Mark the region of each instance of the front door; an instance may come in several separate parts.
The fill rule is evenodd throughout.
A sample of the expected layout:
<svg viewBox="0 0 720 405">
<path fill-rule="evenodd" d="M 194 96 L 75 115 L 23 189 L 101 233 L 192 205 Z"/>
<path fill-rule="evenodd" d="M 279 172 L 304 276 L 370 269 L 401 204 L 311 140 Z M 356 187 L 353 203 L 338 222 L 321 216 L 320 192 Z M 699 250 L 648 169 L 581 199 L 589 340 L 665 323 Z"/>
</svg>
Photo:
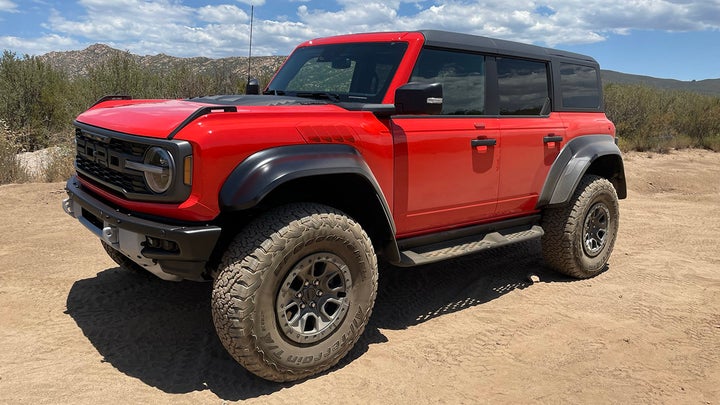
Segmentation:
<svg viewBox="0 0 720 405">
<path fill-rule="evenodd" d="M 497 118 L 396 118 L 391 122 L 395 146 L 395 208 L 398 236 L 402 237 L 445 228 L 473 224 L 493 216 L 495 212 L 499 177 L 499 131 Z"/>
<path fill-rule="evenodd" d="M 474 53 L 427 48 L 422 50 L 409 82 L 443 83 L 443 110 L 440 116 L 394 116 L 391 123 L 395 154 L 395 213 L 398 236 L 405 237 L 482 222 L 495 214 L 499 179 L 500 145 L 498 117 L 485 116 L 485 95 L 486 91 L 485 56 Z"/>
</svg>

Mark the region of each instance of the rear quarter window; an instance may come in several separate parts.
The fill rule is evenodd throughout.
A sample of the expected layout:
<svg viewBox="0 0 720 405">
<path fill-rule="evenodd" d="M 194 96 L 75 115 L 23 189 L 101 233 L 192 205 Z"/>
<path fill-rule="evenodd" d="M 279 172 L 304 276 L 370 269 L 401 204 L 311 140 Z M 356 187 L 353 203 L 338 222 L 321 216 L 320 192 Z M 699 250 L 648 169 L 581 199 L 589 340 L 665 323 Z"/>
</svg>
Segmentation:
<svg viewBox="0 0 720 405">
<path fill-rule="evenodd" d="M 560 63 L 560 82 L 562 107 L 566 109 L 599 109 L 601 104 L 600 82 L 598 76 L 597 70 L 595 67 L 566 63 Z"/>
</svg>

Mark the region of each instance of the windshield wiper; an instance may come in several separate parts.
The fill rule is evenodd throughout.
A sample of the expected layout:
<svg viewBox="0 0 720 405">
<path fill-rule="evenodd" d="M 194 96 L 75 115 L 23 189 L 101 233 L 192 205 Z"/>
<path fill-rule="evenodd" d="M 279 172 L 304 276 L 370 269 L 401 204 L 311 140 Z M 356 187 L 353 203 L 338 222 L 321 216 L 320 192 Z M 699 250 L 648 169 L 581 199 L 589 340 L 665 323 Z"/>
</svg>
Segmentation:
<svg viewBox="0 0 720 405">
<path fill-rule="evenodd" d="M 272 95 L 281 96 L 286 94 L 286 92 L 282 90 L 269 90 L 262 93 L 265 95 Z"/>
<path fill-rule="evenodd" d="M 326 92 L 298 92 L 294 94 L 296 97 L 300 97 L 316 99 L 323 100 L 327 99 L 333 102 L 340 102 L 340 95 L 336 93 Z"/>
</svg>

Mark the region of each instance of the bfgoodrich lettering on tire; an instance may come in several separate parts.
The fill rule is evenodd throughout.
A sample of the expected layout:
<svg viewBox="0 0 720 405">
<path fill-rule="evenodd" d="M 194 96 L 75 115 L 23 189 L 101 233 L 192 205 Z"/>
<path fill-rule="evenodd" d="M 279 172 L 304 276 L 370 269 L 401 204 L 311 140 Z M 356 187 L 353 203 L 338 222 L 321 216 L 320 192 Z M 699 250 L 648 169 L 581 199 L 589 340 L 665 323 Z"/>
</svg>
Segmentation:
<svg viewBox="0 0 720 405">
<path fill-rule="evenodd" d="M 617 234 L 619 222 L 619 209 L 616 191 L 608 180 L 594 175 L 586 175 L 582 179 L 570 201 L 562 207 L 548 209 L 544 212 L 542 225 L 545 232 L 542 238 L 542 250 L 546 264 L 557 271 L 576 278 L 587 278 L 595 276 L 606 269 L 608 259 L 612 251 Z"/>
<path fill-rule="evenodd" d="M 212 298 L 212 314 L 217 333 L 228 352 L 248 370 L 263 378 L 276 381 L 289 381 L 304 378 L 332 367 L 352 348 L 365 328 L 375 300 L 377 288 L 377 260 L 369 237 L 357 223 L 338 210 L 317 204 L 292 204 L 269 212 L 244 229 L 233 241 L 224 256 L 214 283 Z"/>
</svg>

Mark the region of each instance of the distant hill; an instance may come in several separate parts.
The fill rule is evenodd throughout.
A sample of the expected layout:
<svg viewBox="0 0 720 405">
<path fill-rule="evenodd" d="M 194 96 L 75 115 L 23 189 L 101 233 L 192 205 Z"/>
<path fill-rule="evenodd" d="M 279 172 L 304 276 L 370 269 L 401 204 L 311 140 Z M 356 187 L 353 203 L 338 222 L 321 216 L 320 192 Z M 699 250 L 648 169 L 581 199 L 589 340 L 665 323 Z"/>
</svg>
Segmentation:
<svg viewBox="0 0 720 405">
<path fill-rule="evenodd" d="M 619 84 L 638 84 L 661 89 L 670 90 L 677 90 L 694 92 L 714 96 L 720 96 L 720 79 L 711 79 L 696 81 L 683 81 L 671 79 L 663 79 L 639 75 L 627 74 L 609 70 L 602 70 L 601 75 L 604 84 L 614 83 Z"/>
<path fill-rule="evenodd" d="M 52 52 L 39 56 L 40 59 L 54 67 L 62 70 L 72 77 L 86 75 L 90 69 L 108 61 L 114 56 L 128 54 L 137 61 L 139 65 L 158 72 L 167 72 L 174 68 L 185 66 L 194 72 L 205 73 L 212 73 L 219 70 L 226 73 L 227 69 L 241 77 L 247 76 L 248 62 L 248 57 L 233 57 L 214 59 L 204 57 L 182 58 L 170 56 L 164 54 L 140 56 L 132 54 L 101 44 L 94 44 L 83 50 L 75 51 Z M 251 76 L 260 78 L 273 75 L 285 60 L 287 56 L 260 56 L 251 58 Z"/>
<path fill-rule="evenodd" d="M 156 71 L 168 71 L 174 68 L 184 66 L 195 72 L 206 73 L 211 73 L 228 69 L 235 74 L 242 77 L 247 75 L 248 62 L 246 57 L 239 56 L 216 59 L 212 59 L 204 57 L 180 58 L 163 54 L 142 56 L 130 54 L 140 65 Z M 57 68 L 64 70 L 70 76 L 80 76 L 88 73 L 88 69 L 105 62 L 115 55 L 126 53 L 103 44 L 94 44 L 83 50 L 77 51 L 52 52 L 42 55 L 40 59 Z M 639 84 L 662 89 L 687 91 L 716 96 L 720 96 L 720 79 L 712 79 L 697 81 L 683 81 L 622 73 L 608 70 L 603 70 L 601 74 L 604 83 L 631 84 Z M 285 60 L 287 56 L 260 56 L 251 58 L 251 76 L 260 78 L 272 76 Z"/>
</svg>

